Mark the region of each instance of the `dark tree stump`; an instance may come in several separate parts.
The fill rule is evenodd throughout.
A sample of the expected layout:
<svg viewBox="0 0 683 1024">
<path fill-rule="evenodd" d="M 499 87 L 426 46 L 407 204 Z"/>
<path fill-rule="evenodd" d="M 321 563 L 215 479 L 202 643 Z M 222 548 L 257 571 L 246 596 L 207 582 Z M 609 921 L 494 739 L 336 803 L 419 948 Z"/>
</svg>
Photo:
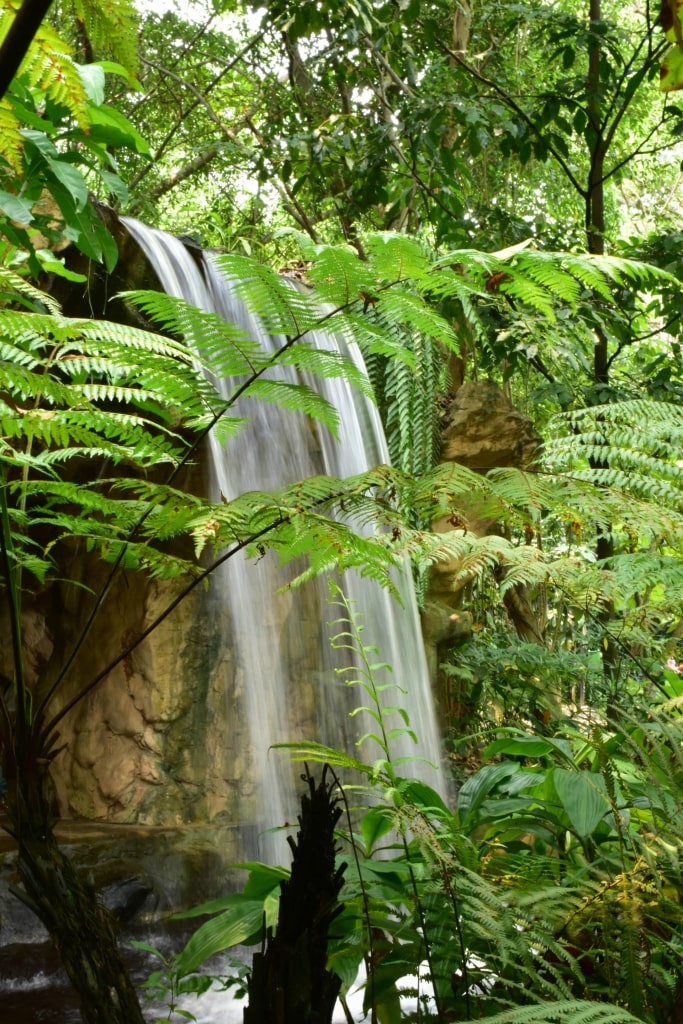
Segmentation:
<svg viewBox="0 0 683 1024">
<path fill-rule="evenodd" d="M 338 851 L 334 837 L 334 829 L 342 813 L 338 798 L 332 796 L 335 785 L 326 783 L 326 765 L 318 787 L 307 769 L 302 777 L 308 784 L 308 793 L 303 793 L 297 838 L 288 837 L 293 856 L 290 879 L 282 882 L 277 932 L 274 936 L 269 928 L 263 951 L 254 954 L 248 989 L 248 1005 L 244 1011 L 244 1024 L 330 1024 L 342 981 L 326 968 L 329 925 L 340 910 L 338 898 L 346 865 L 335 869 L 335 856 Z"/>
</svg>

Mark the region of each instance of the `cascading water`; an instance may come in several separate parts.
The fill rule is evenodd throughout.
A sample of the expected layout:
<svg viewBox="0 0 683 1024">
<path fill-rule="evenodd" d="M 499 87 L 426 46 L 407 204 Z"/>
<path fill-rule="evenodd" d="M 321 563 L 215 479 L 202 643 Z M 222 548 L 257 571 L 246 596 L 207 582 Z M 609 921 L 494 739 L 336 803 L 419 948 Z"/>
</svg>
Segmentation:
<svg viewBox="0 0 683 1024">
<path fill-rule="evenodd" d="M 299 589 L 277 594 L 289 576 L 268 556 L 258 560 L 232 559 L 212 581 L 207 606 L 218 649 L 224 651 L 223 690 L 227 723 L 223 771 L 227 786 L 233 786 L 232 820 L 250 823 L 259 848 L 245 851 L 248 856 L 277 857 L 280 845 L 266 831 L 295 817 L 297 789 L 285 767 L 286 755 L 271 749 L 274 743 L 310 738 L 354 753 L 354 743 L 368 727 L 348 713 L 367 700 L 357 687 L 347 687 L 336 671 L 340 660 L 329 639 L 341 627 L 327 624 L 340 616 L 340 609 L 327 604 L 327 587 L 324 581 L 309 583 Z M 230 499 L 248 490 L 272 489 L 318 473 L 344 478 L 389 460 L 378 411 L 342 379 L 308 381 L 339 411 L 339 439 L 301 415 L 251 400 L 241 402 L 238 413 L 249 418 L 249 425 L 226 445 L 210 440 L 212 497 Z M 381 659 L 394 667 L 391 679 L 405 690 L 404 695 L 388 690 L 387 704 L 402 704 L 420 741 L 417 747 L 407 735 L 394 741 L 393 757 L 417 757 L 438 762 L 440 745 L 415 602 L 409 578 L 402 579 L 403 608 L 375 583 L 348 574 L 343 588 L 363 624 L 363 641 L 378 648 Z M 196 259 L 178 239 L 126 217 L 123 222 L 152 265 L 165 291 L 243 328 L 269 351 L 279 346 L 243 304 L 209 258 Z M 403 770 L 441 789 L 440 776 L 421 760 Z M 330 334 L 314 331 L 310 337 L 319 348 L 346 352 L 346 342 Z M 359 752 L 362 760 L 371 761 L 380 754 L 376 748 Z M 351 358 L 362 366 L 362 357 L 352 345 Z M 389 719 L 390 728 L 402 724 Z"/>
</svg>

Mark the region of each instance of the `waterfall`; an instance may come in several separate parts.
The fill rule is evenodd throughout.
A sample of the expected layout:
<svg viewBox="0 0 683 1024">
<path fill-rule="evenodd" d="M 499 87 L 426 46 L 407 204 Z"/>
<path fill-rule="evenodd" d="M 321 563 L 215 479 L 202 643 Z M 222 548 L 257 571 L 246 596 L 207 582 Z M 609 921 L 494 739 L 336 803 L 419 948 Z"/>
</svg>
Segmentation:
<svg viewBox="0 0 683 1024">
<path fill-rule="evenodd" d="M 296 590 L 277 594 L 289 577 L 270 554 L 258 560 L 233 559 L 212 579 L 206 607 L 222 655 L 223 703 L 228 724 L 225 755 L 224 779 L 234 791 L 234 819 L 256 824 L 257 848 L 249 856 L 274 857 L 280 845 L 266 830 L 295 819 L 299 786 L 294 784 L 285 753 L 271 750 L 272 744 L 307 738 L 342 748 L 370 763 L 381 754 L 376 747 L 354 750 L 358 737 L 374 726 L 349 713 L 368 700 L 358 687 L 346 687 L 338 671 L 339 657 L 330 647 L 330 636 L 341 629 L 326 624 L 342 614 L 328 604 L 326 581 L 313 581 Z M 239 414 L 249 417 L 248 426 L 224 445 L 210 439 L 210 494 L 215 500 L 232 498 L 248 490 L 273 489 L 320 472 L 343 478 L 388 461 L 388 453 L 377 409 L 342 379 L 307 381 L 339 410 L 340 425 L 338 441 L 320 424 L 313 425 L 304 417 L 255 400 L 240 401 Z M 392 745 L 392 756 L 440 761 L 440 744 L 415 601 L 408 572 L 400 582 L 403 607 L 377 584 L 348 573 L 343 580 L 344 591 L 363 624 L 363 642 L 377 647 L 380 659 L 394 667 L 390 678 L 380 672 L 379 682 L 393 680 L 407 692 L 386 691 L 387 705 L 402 704 L 419 739 L 418 747 L 406 736 Z M 165 291 L 242 327 L 270 351 L 278 346 L 239 298 L 208 256 L 196 260 L 178 239 L 125 217 L 124 224 L 151 263 Z M 313 332 L 309 336 L 319 348 L 346 352 L 362 367 L 360 352 L 331 333 Z M 440 790 L 440 775 L 422 760 L 401 768 L 402 774 L 418 776 Z M 390 728 L 402 725 L 396 716 L 387 720 Z"/>
</svg>

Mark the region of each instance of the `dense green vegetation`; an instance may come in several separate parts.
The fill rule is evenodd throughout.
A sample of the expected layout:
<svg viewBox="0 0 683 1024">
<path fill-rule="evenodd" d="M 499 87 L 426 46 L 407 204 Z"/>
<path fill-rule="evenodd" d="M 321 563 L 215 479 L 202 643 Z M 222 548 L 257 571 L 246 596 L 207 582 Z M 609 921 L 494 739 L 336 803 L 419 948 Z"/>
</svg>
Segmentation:
<svg viewBox="0 0 683 1024">
<path fill-rule="evenodd" d="M 297 745 L 294 755 L 362 773 L 370 793 L 370 810 L 347 819 L 338 839 L 347 868 L 328 962 L 347 992 L 362 961 L 368 969 L 367 1009 L 382 1024 L 402 1019 L 396 983 L 423 965 L 435 997 L 421 1004 L 421 1020 L 679 1022 L 683 1004 L 680 934 L 682 825 L 683 371 L 679 176 L 681 25 L 677 0 L 657 12 L 605 2 L 499 3 L 484 10 L 453 2 L 358 3 L 193 3 L 138 15 L 128 0 L 97 4 L 74 0 L 29 23 L 31 46 L 0 104 L 1 398 L 0 574 L 3 582 L 3 626 L 13 658 L 0 687 L 0 733 L 8 814 L 27 900 L 50 930 L 81 997 L 84 1021 L 124 1024 L 143 1020 L 110 920 L 54 842 L 48 771 L 60 721 L 102 678 L 71 680 L 76 652 L 29 686 L 21 632 L 22 602 L 60 573 L 63 538 L 80 537 L 111 569 L 83 627 L 82 644 L 114 575 L 122 569 L 179 580 L 184 594 L 244 546 L 309 559 L 302 578 L 338 567 L 390 582 L 389 569 L 408 553 L 423 595 L 435 564 L 459 560 L 453 582 L 476 623 L 473 638 L 441 651 L 441 684 L 450 695 L 449 767 L 460 789 L 455 811 L 392 760 L 391 733 L 410 724 L 386 720 L 377 703 L 372 652 L 347 606 L 339 636 L 359 658 L 359 702 L 374 709 L 378 729 L 361 754 Z M 297 265 L 335 312 L 325 314 L 362 345 L 395 462 L 349 481 L 317 479 L 215 505 L 177 489 L 177 474 L 210 429 L 237 430 L 233 407 L 238 394 L 266 395 L 262 375 L 270 361 L 229 326 L 152 292 L 135 300 L 165 335 L 65 317 L 39 286 L 48 274 L 72 276 L 59 255 L 67 242 L 111 272 L 119 254 L 93 198 L 221 250 L 221 265 L 273 331 L 289 338 L 276 358 L 325 374 L 303 337 L 322 315 L 310 299 L 284 286 L 272 267 Z M 477 471 L 438 462 L 441 427 L 456 377 L 496 381 L 547 439 L 537 465 Z M 254 865 L 242 899 L 227 900 L 168 969 L 171 988 L 194 985 L 194 971 L 212 951 L 243 941 L 260 942 L 263 917 L 274 923 L 281 870 Z M 220 399 L 190 352 L 200 336 L 211 374 L 236 381 L 231 398 Z M 524 599 L 535 637 L 516 630 L 508 595 Z M 332 423 L 334 412 L 302 390 L 297 406 Z M 360 541 L 345 519 L 355 510 L 379 529 Z M 107 480 L 82 471 L 105 458 L 116 468 Z M 16 19 L 10 0 L 0 5 L 2 39 Z M 184 557 L 168 554 L 168 539 L 189 540 Z M 499 525 L 483 537 L 468 527 L 480 518 Z M 445 516 L 453 529 L 435 535 L 429 526 Z M 195 557 L 210 537 L 210 564 Z"/>
</svg>

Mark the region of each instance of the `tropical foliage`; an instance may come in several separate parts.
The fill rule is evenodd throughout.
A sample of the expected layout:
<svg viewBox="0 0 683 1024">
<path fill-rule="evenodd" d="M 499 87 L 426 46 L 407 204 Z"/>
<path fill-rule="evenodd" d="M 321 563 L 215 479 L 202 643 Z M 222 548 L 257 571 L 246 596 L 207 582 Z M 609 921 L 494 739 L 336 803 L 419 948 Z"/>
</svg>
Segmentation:
<svg viewBox="0 0 683 1024">
<path fill-rule="evenodd" d="M 383 1024 L 401 1019 L 400 978 L 410 977 L 420 1019 L 516 1021 L 676 1021 L 680 1016 L 681 679 L 682 553 L 680 205 L 673 177 L 680 127 L 680 6 L 666 3 L 661 27 L 654 13 L 606 3 L 499 4 L 482 12 L 464 4 L 271 3 L 257 14 L 234 3 L 140 15 L 141 57 L 136 52 L 137 17 L 127 0 L 97 6 L 77 0 L 38 27 L 0 107 L 0 397 L 0 569 L 11 670 L 0 681 L 0 727 L 8 812 L 26 898 L 54 935 L 89 1022 L 132 1024 L 143 1019 L 108 917 L 54 842 L 49 772 L 61 720 L 106 674 L 75 678 L 74 663 L 117 573 L 122 570 L 175 581 L 169 603 L 119 657 L 124 659 L 214 568 L 241 550 L 303 561 L 293 585 L 334 569 L 358 571 L 392 587 L 392 571 L 408 555 L 425 592 L 434 569 L 448 567 L 451 591 L 475 618 L 473 639 L 439 647 L 441 696 L 449 710 L 449 766 L 459 796 L 451 807 L 392 758 L 392 737 L 411 729 L 396 693 L 392 719 L 377 702 L 376 658 L 348 604 L 342 607 L 338 642 L 356 652 L 359 700 L 375 722 L 368 755 L 298 743 L 293 754 L 365 780 L 364 804 L 348 813 L 340 838 L 348 867 L 329 960 L 347 994 L 366 964 L 365 1008 Z M 334 433 L 338 414 L 314 390 L 315 376 L 341 375 L 379 402 L 394 462 L 345 481 L 320 477 L 214 504 L 183 487 L 183 470 L 212 429 L 228 440 L 242 426 L 237 400 L 246 394 L 318 417 Z M 280 345 L 268 355 L 233 325 L 152 290 L 131 297 L 154 330 L 66 317 L 42 288 L 46 274 L 78 279 L 62 255 L 68 242 L 110 273 L 120 255 L 92 196 L 224 248 L 216 263 Z M 536 465 L 479 471 L 439 460 L 441 431 L 455 384 L 479 377 L 497 382 L 547 439 Z M 29 681 L 22 632 L 23 600 L 65 575 L 76 544 L 102 567 L 102 582 L 74 649 L 44 675 Z M 282 869 L 251 864 L 245 892 L 200 909 L 213 915 L 166 970 L 172 993 L 203 987 L 192 975 L 211 951 L 261 939 L 263 922 L 275 926 Z M 311 347 L 306 333 L 320 326 L 362 347 L 370 381 L 349 361 Z M 511 628 L 520 601 L 534 620 L 533 643 Z M 290 385 L 268 373 L 276 363 L 295 367 L 311 384 Z M 0 45 L 16 20 L 15 4 L 2 4 Z M 286 260 L 289 277 L 268 269 Z M 653 82 L 663 66 L 663 97 Z"/>
<path fill-rule="evenodd" d="M 356 651 L 359 670 L 345 682 L 359 688 L 359 700 L 375 719 L 376 727 L 362 742 L 370 761 L 312 743 L 290 745 L 296 760 L 329 763 L 341 777 L 351 772 L 366 779 L 359 809 L 357 784 L 346 795 L 347 829 L 341 832 L 344 885 L 328 962 L 342 979 L 342 1002 L 358 984 L 359 968 L 366 963 L 363 1010 L 384 1023 L 408 1019 L 519 1021 L 656 1021 L 676 1019 L 682 983 L 677 925 L 680 901 L 680 721 L 671 700 L 648 705 L 648 722 L 627 717 L 618 725 L 599 723 L 588 729 L 569 723 L 547 736 L 505 727 L 482 754 L 483 765 L 460 787 L 455 814 L 432 789 L 402 774 L 406 767 L 393 761 L 390 740 L 411 727 L 398 708 L 384 712 L 375 680 L 377 650 L 364 645 L 355 610 L 342 600 L 337 643 Z M 231 945 L 262 943 L 264 928 L 276 925 L 282 870 L 249 863 L 244 891 L 200 906 L 187 916 L 208 915 L 174 963 L 178 977 L 189 979 L 206 958 Z M 679 694 L 678 676 L 670 672 L 667 683 Z"/>
</svg>

